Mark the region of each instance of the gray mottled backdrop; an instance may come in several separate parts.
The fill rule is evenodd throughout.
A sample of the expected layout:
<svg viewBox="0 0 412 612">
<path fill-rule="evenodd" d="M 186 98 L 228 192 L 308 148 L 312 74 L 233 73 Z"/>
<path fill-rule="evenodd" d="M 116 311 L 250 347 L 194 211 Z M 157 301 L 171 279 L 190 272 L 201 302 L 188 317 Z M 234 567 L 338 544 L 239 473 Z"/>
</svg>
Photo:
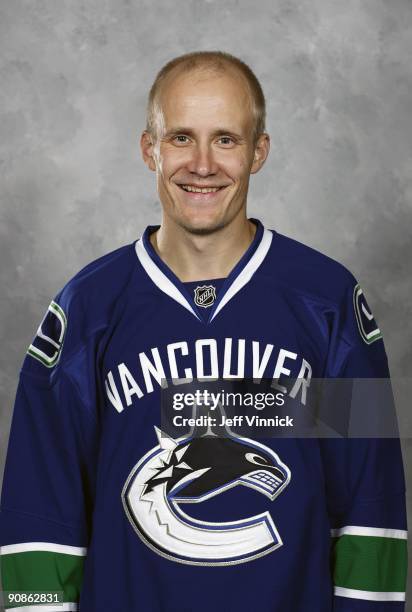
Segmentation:
<svg viewBox="0 0 412 612">
<path fill-rule="evenodd" d="M 3 466 L 18 371 L 27 346 L 51 298 L 74 273 L 91 260 L 138 237 L 147 224 L 159 221 L 160 210 L 153 177 L 141 160 L 137 141 L 143 126 L 147 92 L 158 69 L 175 55 L 198 49 L 221 49 L 237 54 L 254 68 L 266 92 L 272 148 L 264 169 L 250 180 L 249 211 L 270 226 L 322 251 L 346 264 L 361 282 L 384 334 L 393 376 L 411 377 L 412 341 L 411 257 L 412 253 L 412 4 L 411 0 L 265 0 L 254 5 L 248 0 L 141 0 L 2 0 L 0 7 L 0 58 L 1 286 L 0 461 Z M 404 457 L 410 473 L 412 466 L 411 439 L 404 441 Z"/>
</svg>

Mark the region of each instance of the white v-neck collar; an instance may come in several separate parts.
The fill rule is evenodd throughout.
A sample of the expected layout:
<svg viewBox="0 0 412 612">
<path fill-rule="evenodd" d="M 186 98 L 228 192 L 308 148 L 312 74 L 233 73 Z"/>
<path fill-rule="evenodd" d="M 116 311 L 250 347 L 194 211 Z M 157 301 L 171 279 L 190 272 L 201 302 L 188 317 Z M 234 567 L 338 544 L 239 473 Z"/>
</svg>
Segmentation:
<svg viewBox="0 0 412 612">
<path fill-rule="evenodd" d="M 158 288 L 162 290 L 166 294 L 184 307 L 196 317 L 200 320 L 200 318 L 182 293 L 177 287 L 164 273 L 151 258 L 146 249 L 145 248 L 142 238 L 141 238 L 136 241 L 135 249 L 140 262 L 148 275 Z"/>
<path fill-rule="evenodd" d="M 152 281 L 159 289 L 186 309 L 198 320 L 206 324 L 211 323 L 215 318 L 229 302 L 251 279 L 256 271 L 265 259 L 271 245 L 273 237 L 273 232 L 264 228 L 259 220 L 252 220 L 257 222 L 257 228 L 255 237 L 248 249 L 230 273 L 223 286 L 219 297 L 210 313 L 210 316 L 206 322 L 196 311 L 196 307 L 190 303 L 187 292 L 184 285 L 155 253 L 150 253 L 150 249 L 145 244 L 145 236 L 147 241 L 153 226 L 149 226 L 142 237 L 136 241 L 135 248 L 138 259 L 145 271 Z M 249 251 L 251 255 L 247 258 Z"/>
<path fill-rule="evenodd" d="M 244 286 L 248 283 L 256 271 L 262 263 L 270 247 L 273 237 L 271 230 L 264 229 L 261 240 L 258 246 L 252 256 L 247 263 L 235 278 L 224 294 L 213 313 L 210 320 L 211 322 L 221 310 L 236 294 Z"/>
</svg>

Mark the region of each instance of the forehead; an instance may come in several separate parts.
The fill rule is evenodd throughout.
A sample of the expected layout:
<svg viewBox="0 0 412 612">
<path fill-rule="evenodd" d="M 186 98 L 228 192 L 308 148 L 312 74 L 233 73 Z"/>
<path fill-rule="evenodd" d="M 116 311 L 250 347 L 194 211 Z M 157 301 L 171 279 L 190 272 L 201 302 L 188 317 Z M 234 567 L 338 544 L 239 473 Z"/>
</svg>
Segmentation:
<svg viewBox="0 0 412 612">
<path fill-rule="evenodd" d="M 251 97 L 244 77 L 237 72 L 227 70 L 223 72 L 193 70 L 187 73 L 179 73 L 170 75 L 161 88 L 159 100 L 162 111 L 165 128 L 169 129 L 175 125 L 181 125 L 195 128 L 211 126 L 216 127 L 218 122 L 227 127 L 235 127 L 249 130 L 253 122 Z"/>
</svg>

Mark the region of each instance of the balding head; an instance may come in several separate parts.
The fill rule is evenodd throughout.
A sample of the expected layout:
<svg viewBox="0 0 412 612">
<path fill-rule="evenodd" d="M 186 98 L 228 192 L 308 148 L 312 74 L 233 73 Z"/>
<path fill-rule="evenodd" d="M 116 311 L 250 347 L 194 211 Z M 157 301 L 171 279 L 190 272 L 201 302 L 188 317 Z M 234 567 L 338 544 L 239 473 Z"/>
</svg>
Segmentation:
<svg viewBox="0 0 412 612">
<path fill-rule="evenodd" d="M 168 62 L 158 73 L 150 91 L 147 108 L 147 118 L 146 129 L 156 142 L 164 130 L 164 119 L 162 111 L 162 97 L 166 92 L 168 85 L 181 76 L 189 74 L 197 81 L 226 74 L 241 81 L 247 94 L 246 99 L 250 110 L 253 142 L 257 141 L 258 136 L 265 131 L 265 98 L 259 82 L 250 68 L 241 60 L 227 53 L 216 51 L 203 51 L 182 55 Z"/>
</svg>

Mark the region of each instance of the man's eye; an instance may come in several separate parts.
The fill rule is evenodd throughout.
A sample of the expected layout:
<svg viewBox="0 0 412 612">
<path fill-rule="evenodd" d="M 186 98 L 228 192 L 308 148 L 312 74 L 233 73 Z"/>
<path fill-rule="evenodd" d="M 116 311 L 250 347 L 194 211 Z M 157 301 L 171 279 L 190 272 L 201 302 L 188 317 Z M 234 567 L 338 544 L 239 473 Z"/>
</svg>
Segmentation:
<svg viewBox="0 0 412 612">
<path fill-rule="evenodd" d="M 227 136 L 220 137 L 219 141 L 223 141 L 222 145 L 223 144 L 230 144 L 234 143 L 234 140 L 230 137 L 228 136 Z"/>
<path fill-rule="evenodd" d="M 187 141 L 188 137 L 184 135 L 176 135 L 174 139 L 176 141 L 180 143 L 185 143 Z"/>
</svg>

